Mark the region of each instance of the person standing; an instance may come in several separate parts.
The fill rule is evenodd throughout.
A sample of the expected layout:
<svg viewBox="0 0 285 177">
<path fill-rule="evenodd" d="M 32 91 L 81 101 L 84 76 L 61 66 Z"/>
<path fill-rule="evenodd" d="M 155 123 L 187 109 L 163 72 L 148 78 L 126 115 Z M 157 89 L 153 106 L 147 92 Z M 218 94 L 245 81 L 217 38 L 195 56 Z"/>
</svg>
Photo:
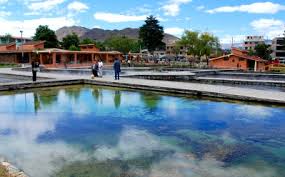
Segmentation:
<svg viewBox="0 0 285 177">
<path fill-rule="evenodd" d="M 98 64 L 96 60 L 95 62 L 92 66 L 92 72 L 94 77 L 98 77 Z"/>
<path fill-rule="evenodd" d="M 116 57 L 113 65 L 113 66 L 115 74 L 115 80 L 119 80 L 120 78 L 121 67 L 120 60 L 117 58 Z"/>
<path fill-rule="evenodd" d="M 126 62 L 128 62 L 128 67 L 131 67 L 131 59 L 130 59 Z"/>
<path fill-rule="evenodd" d="M 103 67 L 104 65 L 101 59 L 98 64 L 98 75 L 99 77 L 103 77 Z"/>
<path fill-rule="evenodd" d="M 37 78 L 37 72 L 39 69 L 39 63 L 34 61 L 33 60 L 31 64 L 32 66 L 32 78 L 33 82 L 36 82 Z"/>
</svg>

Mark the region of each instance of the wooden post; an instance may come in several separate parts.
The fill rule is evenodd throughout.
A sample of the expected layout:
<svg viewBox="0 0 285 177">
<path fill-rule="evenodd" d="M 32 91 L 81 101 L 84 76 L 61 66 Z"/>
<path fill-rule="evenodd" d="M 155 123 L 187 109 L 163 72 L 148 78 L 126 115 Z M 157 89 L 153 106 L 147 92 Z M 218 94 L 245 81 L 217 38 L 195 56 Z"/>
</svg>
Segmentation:
<svg viewBox="0 0 285 177">
<path fill-rule="evenodd" d="M 43 62 L 43 58 L 42 54 L 39 54 L 40 59 L 39 57 L 40 63 L 41 65 L 45 64 Z"/>
<path fill-rule="evenodd" d="M 92 63 L 95 62 L 95 54 L 93 52 L 92 57 Z"/>
<path fill-rule="evenodd" d="M 109 63 L 109 56 L 110 55 L 106 54 L 106 63 Z"/>
<path fill-rule="evenodd" d="M 74 53 L 74 64 L 77 64 L 77 53 Z"/>
<path fill-rule="evenodd" d="M 29 62 L 31 65 L 32 61 L 32 54 L 30 53 L 28 54 L 29 58 Z"/>
<path fill-rule="evenodd" d="M 56 53 L 52 53 L 52 65 L 55 66 L 56 66 Z"/>
</svg>

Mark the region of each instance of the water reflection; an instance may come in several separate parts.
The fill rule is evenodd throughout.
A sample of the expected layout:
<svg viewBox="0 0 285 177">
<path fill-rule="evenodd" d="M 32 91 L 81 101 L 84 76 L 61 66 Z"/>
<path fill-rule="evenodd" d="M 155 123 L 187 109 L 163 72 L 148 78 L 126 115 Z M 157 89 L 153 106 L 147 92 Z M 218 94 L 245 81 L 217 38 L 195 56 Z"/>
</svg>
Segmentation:
<svg viewBox="0 0 285 177">
<path fill-rule="evenodd" d="M 198 177 L 211 176 L 227 177 L 229 173 L 233 177 L 245 176 L 282 177 L 285 173 L 285 109 L 261 106 L 233 104 L 220 102 L 186 99 L 170 96 L 163 96 L 156 93 L 141 93 L 128 90 L 109 89 L 97 87 L 89 87 L 73 86 L 64 88 L 44 89 L 23 93 L 0 95 L 0 155 L 4 157 L 26 171 L 32 177 L 43 177 L 56 176 L 60 177 L 81 176 L 103 177 L 116 176 L 143 177 L 176 176 L 186 177 L 193 176 Z"/>
<path fill-rule="evenodd" d="M 160 96 L 156 94 L 152 94 L 147 92 L 143 92 L 142 94 L 141 92 L 141 98 L 142 102 L 146 105 L 145 106 L 151 109 L 155 109 L 158 105 L 161 99 L 161 97 Z"/>
<path fill-rule="evenodd" d="M 121 104 L 121 92 L 118 90 L 116 90 L 114 96 L 114 104 L 116 108 L 119 108 Z"/>
<path fill-rule="evenodd" d="M 97 102 L 100 102 L 100 99 L 102 104 L 103 97 L 102 99 L 103 94 L 102 93 L 102 89 L 98 88 L 94 87 L 96 88 L 93 88 L 92 93 L 93 96 Z"/>
</svg>

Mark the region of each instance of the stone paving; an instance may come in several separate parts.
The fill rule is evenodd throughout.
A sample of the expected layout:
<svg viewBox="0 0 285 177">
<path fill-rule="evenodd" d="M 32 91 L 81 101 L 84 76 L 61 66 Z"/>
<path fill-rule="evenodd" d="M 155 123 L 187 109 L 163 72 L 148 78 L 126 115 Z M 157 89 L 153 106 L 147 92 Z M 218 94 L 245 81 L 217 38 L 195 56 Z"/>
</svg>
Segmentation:
<svg viewBox="0 0 285 177">
<path fill-rule="evenodd" d="M 111 84 L 115 86 L 134 86 L 131 88 L 136 88 L 136 86 L 139 88 L 145 87 L 146 88 L 155 88 L 163 90 L 180 90 L 181 92 L 190 93 L 192 92 L 199 93 L 202 95 L 215 97 L 235 99 L 244 100 L 259 101 L 263 102 L 285 104 L 285 92 L 277 90 L 262 90 L 251 88 L 243 88 L 230 86 L 218 85 L 205 84 L 195 83 L 190 83 L 170 81 L 150 80 L 143 79 L 127 78 L 122 78 L 118 81 L 115 81 L 113 77 L 108 75 L 100 78 L 91 79 L 91 71 L 90 76 L 86 75 L 78 75 L 63 73 L 65 74 L 55 73 L 38 73 L 39 77 L 47 78 L 51 78 L 59 80 L 66 80 L 83 79 L 98 84 L 102 83 L 102 85 Z M 9 74 L 27 76 L 33 75 L 29 72 L 18 71 L 14 71 L 8 68 L 0 69 L 0 74 Z"/>
</svg>

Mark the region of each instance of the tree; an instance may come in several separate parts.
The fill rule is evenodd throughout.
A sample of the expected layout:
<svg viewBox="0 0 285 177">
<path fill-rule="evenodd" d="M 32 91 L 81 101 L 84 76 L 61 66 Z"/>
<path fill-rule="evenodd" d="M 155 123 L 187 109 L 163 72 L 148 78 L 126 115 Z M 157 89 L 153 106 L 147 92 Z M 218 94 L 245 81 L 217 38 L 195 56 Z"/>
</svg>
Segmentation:
<svg viewBox="0 0 285 177">
<path fill-rule="evenodd" d="M 78 50 L 79 48 L 80 41 L 78 35 L 75 33 L 71 33 L 73 34 L 70 34 L 64 37 L 62 42 L 62 46 L 63 48 L 69 50 L 72 46 L 72 49 L 76 49 L 74 48 L 75 46 Z"/>
<path fill-rule="evenodd" d="M 49 28 L 46 24 L 45 26 L 40 25 L 36 30 L 36 32 L 33 38 L 34 41 L 45 41 L 45 48 L 54 48 L 58 47 L 58 41 L 56 35 L 54 31 L 50 29 Z"/>
<path fill-rule="evenodd" d="M 102 51 L 106 50 L 106 48 L 104 44 L 104 42 L 94 40 L 89 38 L 87 38 L 83 39 L 80 43 L 81 44 L 96 44 L 94 45 Z"/>
<path fill-rule="evenodd" d="M 139 44 L 137 40 L 128 38 L 129 37 L 122 36 L 124 37 L 119 36 L 115 36 L 106 40 L 105 43 L 106 47 L 110 50 L 116 50 L 122 52 L 124 54 L 128 54 L 130 52 L 138 52 L 139 48 Z"/>
<path fill-rule="evenodd" d="M 172 49 L 172 53 L 174 53 L 177 58 L 179 54 L 182 46 L 179 42 L 180 41 L 176 42 L 173 48 Z"/>
<path fill-rule="evenodd" d="M 270 47 L 270 45 L 263 44 L 259 44 L 255 46 L 255 50 L 254 55 L 255 55 L 263 59 L 267 60 L 271 60 L 271 55 L 272 51 Z"/>
<path fill-rule="evenodd" d="M 180 45 L 181 45 L 187 48 L 188 52 L 188 54 L 193 56 L 195 59 L 197 56 L 200 62 L 202 56 L 206 56 L 207 62 L 208 65 L 208 60 L 210 56 L 214 51 L 215 49 L 216 53 L 220 50 L 220 46 L 219 39 L 216 37 L 206 32 L 204 33 L 200 33 L 196 31 L 188 31 L 186 30 L 182 36 L 181 40 L 179 41 Z"/>
<path fill-rule="evenodd" d="M 96 42 L 92 39 L 88 38 L 84 38 L 80 43 L 81 44 L 95 44 Z"/>
<path fill-rule="evenodd" d="M 186 52 L 190 55 L 193 55 L 194 57 L 195 58 L 199 53 L 197 49 L 198 49 L 199 41 L 199 32 L 189 31 L 186 30 L 182 36 L 181 41 L 180 39 L 180 44 L 188 49 L 188 52 Z"/>
<path fill-rule="evenodd" d="M 161 48 L 165 46 L 165 45 L 162 41 L 164 37 L 164 32 L 163 27 L 159 25 L 159 22 L 155 17 L 151 16 L 149 17 L 147 17 L 147 18 L 144 25 L 140 27 L 139 33 L 139 37 L 142 41 L 143 45 L 147 48 L 149 52 L 153 53 L 157 48 Z"/>
<path fill-rule="evenodd" d="M 248 55 L 250 56 L 254 56 L 255 55 L 255 51 L 254 50 L 250 48 L 248 51 Z"/>
<path fill-rule="evenodd" d="M 3 37 L 3 43 L 6 43 L 7 44 L 12 42 L 12 36 L 11 35 L 7 33 L 7 35 L 6 33 Z"/>
<path fill-rule="evenodd" d="M 202 56 L 206 56 L 207 64 L 208 66 L 209 62 L 209 58 L 210 56 L 213 52 L 213 50 L 218 50 L 219 47 L 220 49 L 219 39 L 210 34 L 206 32 L 201 34 L 199 39 L 200 43 L 199 48 L 201 57 Z"/>
<path fill-rule="evenodd" d="M 68 50 L 73 51 L 79 51 L 80 49 L 81 48 L 74 46 L 76 45 L 71 45 L 68 49 Z"/>
</svg>

